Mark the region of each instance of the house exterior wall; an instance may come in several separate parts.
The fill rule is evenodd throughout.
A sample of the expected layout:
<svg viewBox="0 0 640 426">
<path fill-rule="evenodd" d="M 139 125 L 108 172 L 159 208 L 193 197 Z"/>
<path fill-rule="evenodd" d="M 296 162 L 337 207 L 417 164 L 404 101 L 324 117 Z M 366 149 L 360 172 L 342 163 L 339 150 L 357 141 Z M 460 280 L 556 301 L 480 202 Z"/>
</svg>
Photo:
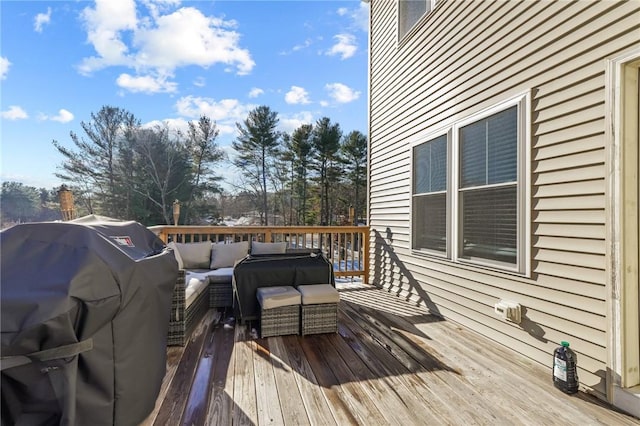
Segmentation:
<svg viewBox="0 0 640 426">
<path fill-rule="evenodd" d="M 551 367 L 553 349 L 567 339 L 578 354 L 579 377 L 582 385 L 603 398 L 606 393 L 608 358 L 608 312 L 607 197 L 606 78 L 607 61 L 640 45 L 640 1 L 468 1 L 440 0 L 402 40 L 398 40 L 397 0 L 370 0 L 370 85 L 369 222 L 372 231 L 370 283 L 382 286 L 513 349 L 535 361 Z M 530 125 L 526 130 L 530 143 L 529 197 L 525 206 L 529 213 L 528 273 L 518 274 L 461 263 L 412 251 L 411 246 L 412 143 L 475 114 L 523 93 L 529 95 Z M 519 302 L 524 307 L 521 324 L 504 321 L 494 313 L 494 304 L 503 299 Z"/>
</svg>

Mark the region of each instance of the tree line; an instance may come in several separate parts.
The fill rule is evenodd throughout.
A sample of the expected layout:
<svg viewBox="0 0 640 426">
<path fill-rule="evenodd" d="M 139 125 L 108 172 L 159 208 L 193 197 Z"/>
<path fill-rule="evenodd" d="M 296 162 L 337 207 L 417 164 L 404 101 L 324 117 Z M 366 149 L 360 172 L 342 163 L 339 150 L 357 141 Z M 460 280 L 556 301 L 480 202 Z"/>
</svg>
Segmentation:
<svg viewBox="0 0 640 426">
<path fill-rule="evenodd" d="M 57 220 L 61 219 L 58 201 L 57 189 L 37 188 L 13 181 L 4 181 L 2 185 L 0 196 L 0 228 L 4 229 L 6 227 L 18 223 L 28 222 Z"/>
<path fill-rule="evenodd" d="M 73 192 L 79 214 L 92 213 L 123 219 L 138 221 L 146 225 L 172 224 L 173 201 L 179 200 L 181 205 L 180 224 L 217 223 L 218 217 L 254 214 L 261 225 L 329 225 L 355 223 L 364 213 L 366 181 L 367 137 L 358 131 L 352 131 L 344 136 L 339 124 L 324 116 L 314 124 L 303 124 L 290 134 L 278 131 L 278 114 L 267 106 L 259 106 L 249 112 L 246 119 L 236 124 L 237 136 L 231 145 L 236 154 L 230 160 L 218 143 L 219 131 L 215 121 L 206 116 L 189 123 L 186 131 L 171 129 L 166 125 L 145 126 L 130 112 L 118 107 L 104 106 L 88 120 L 80 123 L 84 134 L 69 133 L 74 146 L 68 147 L 54 140 L 53 144 L 63 158 L 56 174 Z M 239 179 L 232 193 L 223 188 L 221 170 L 230 165 L 237 167 Z M 3 183 L 1 207 L 5 204 L 5 187 Z M 6 211 L 2 208 L 3 220 L 8 219 Z"/>
</svg>

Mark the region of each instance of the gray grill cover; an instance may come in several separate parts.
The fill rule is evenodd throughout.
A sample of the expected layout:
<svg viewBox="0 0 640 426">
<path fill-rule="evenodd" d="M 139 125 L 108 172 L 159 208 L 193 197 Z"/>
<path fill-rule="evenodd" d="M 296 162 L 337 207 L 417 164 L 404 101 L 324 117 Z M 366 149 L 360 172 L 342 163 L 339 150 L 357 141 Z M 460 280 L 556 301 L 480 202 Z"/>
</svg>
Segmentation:
<svg viewBox="0 0 640 426">
<path fill-rule="evenodd" d="M 68 222 L 34 223 L 17 225 L 0 233 L 1 269 L 1 409 L 2 425 L 62 424 L 67 425 L 137 425 L 153 410 L 166 369 L 166 343 L 172 294 L 178 272 L 175 257 L 153 233 L 137 222 L 121 222 L 102 217 L 91 216 Z"/>
</svg>

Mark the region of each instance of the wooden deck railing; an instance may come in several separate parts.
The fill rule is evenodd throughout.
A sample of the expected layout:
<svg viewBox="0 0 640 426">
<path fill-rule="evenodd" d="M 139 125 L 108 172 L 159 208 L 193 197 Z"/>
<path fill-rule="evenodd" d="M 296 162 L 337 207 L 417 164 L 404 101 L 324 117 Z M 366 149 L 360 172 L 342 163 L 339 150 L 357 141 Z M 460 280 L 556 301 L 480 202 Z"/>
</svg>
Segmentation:
<svg viewBox="0 0 640 426">
<path fill-rule="evenodd" d="M 204 241 L 221 242 L 248 241 L 273 242 L 287 242 L 289 248 L 309 248 L 320 249 L 324 254 L 334 265 L 334 276 L 339 277 L 358 277 L 366 284 L 369 274 L 369 226 L 302 226 L 298 227 L 282 226 L 180 226 L 160 225 L 148 227 L 166 243 L 171 241 L 182 242 L 200 242 Z"/>
</svg>

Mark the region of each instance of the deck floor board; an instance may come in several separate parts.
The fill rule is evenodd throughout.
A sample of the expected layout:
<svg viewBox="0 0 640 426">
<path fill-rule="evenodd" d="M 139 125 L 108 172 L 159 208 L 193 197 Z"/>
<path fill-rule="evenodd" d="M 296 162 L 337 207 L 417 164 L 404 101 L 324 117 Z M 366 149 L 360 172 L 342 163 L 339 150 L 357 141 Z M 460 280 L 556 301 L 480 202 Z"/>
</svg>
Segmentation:
<svg viewBox="0 0 640 426">
<path fill-rule="evenodd" d="M 269 338 L 269 346 L 272 356 L 272 362 L 280 404 L 283 412 L 288 414 L 284 417 L 285 425 L 309 425 L 311 424 L 307 414 L 302 396 L 292 369 L 290 360 L 282 339 L 273 338 Z"/>
<path fill-rule="evenodd" d="M 234 346 L 235 360 L 235 374 L 227 379 L 234 381 L 232 398 L 235 403 L 232 420 L 232 424 L 237 425 L 256 425 L 258 420 L 256 396 L 256 383 L 254 379 L 253 356 L 255 349 L 255 342 L 249 338 L 246 327 L 236 326 L 235 331 L 235 342 Z"/>
<path fill-rule="evenodd" d="M 210 399 L 215 397 L 211 393 L 214 382 L 213 377 L 213 373 L 215 365 L 212 355 L 218 349 L 221 332 L 221 328 L 217 327 L 210 327 L 207 331 L 204 340 L 203 353 L 199 360 L 198 365 L 192 383 L 189 395 L 186 403 L 182 420 L 183 424 L 193 425 L 204 424 L 204 418 L 207 412 Z"/>
<path fill-rule="evenodd" d="M 213 361 L 212 373 L 208 395 L 209 395 L 208 401 L 204 401 L 208 406 L 204 413 L 192 422 L 182 422 L 185 424 L 194 425 L 219 424 L 231 424 L 233 411 L 234 408 L 232 399 L 233 391 L 235 360 L 233 356 L 234 342 L 234 333 L 218 326 L 211 346 L 207 350 L 204 356 Z"/>
<path fill-rule="evenodd" d="M 372 393 L 368 382 L 365 377 L 355 375 L 351 370 L 349 366 L 329 341 L 331 336 L 324 336 L 320 339 L 308 339 L 314 351 L 320 354 L 324 362 L 325 367 L 331 370 L 338 383 L 341 390 L 341 395 L 357 416 L 360 423 L 367 422 L 370 424 L 388 424 L 389 420 L 385 418 L 385 415 L 380 411 L 379 406 L 383 403 L 376 403 L 376 399 L 372 398 Z M 388 416 L 392 413 L 386 413 Z"/>
<path fill-rule="evenodd" d="M 283 340 L 288 356 L 291 367 L 306 410 L 308 415 L 309 422 L 313 425 L 337 425 L 337 422 L 325 396 L 321 389 L 308 361 L 302 349 L 298 340 L 295 336 L 286 336 Z"/>
<path fill-rule="evenodd" d="M 278 394 L 273 366 L 271 360 L 271 355 L 267 339 L 258 339 L 256 342 L 256 349 L 253 354 L 253 358 L 256 386 L 256 392 L 258 419 L 258 425 L 284 425 L 284 414 L 282 411 Z"/>
<path fill-rule="evenodd" d="M 211 314 L 206 316 L 202 323 L 197 326 L 192 335 L 190 340 L 186 346 L 184 352 L 156 418 L 153 424 L 159 426 L 181 424 L 185 409 L 188 405 L 188 397 L 191 392 L 198 368 L 205 338 L 210 329 L 213 325 L 213 315 Z"/>
<path fill-rule="evenodd" d="M 640 421 L 617 411 L 589 394 L 566 395 L 553 387 L 548 369 L 453 322 L 439 319 L 424 309 L 387 291 L 368 286 L 349 285 L 341 288 L 338 333 L 321 335 L 254 338 L 247 325 L 224 326 L 217 311 L 211 310 L 197 328 L 185 348 L 168 347 L 167 370 L 155 408 L 143 425 L 461 425 L 640 425 Z"/>
</svg>

